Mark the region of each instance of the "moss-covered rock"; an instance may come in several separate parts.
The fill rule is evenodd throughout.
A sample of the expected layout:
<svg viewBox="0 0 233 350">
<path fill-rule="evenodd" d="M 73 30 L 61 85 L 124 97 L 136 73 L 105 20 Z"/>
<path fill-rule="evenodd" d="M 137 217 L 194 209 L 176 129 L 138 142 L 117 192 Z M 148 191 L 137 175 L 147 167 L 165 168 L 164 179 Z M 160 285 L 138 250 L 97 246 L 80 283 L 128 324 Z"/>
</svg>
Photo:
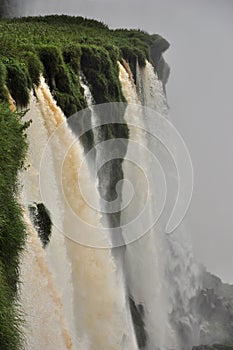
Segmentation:
<svg viewBox="0 0 233 350">
<path fill-rule="evenodd" d="M 53 46 L 43 46 L 38 49 L 40 59 L 43 64 L 45 77 L 52 91 L 57 102 L 67 117 L 86 107 L 86 102 L 83 95 L 83 90 L 81 86 L 79 78 L 80 70 L 80 59 L 81 51 L 79 47 L 75 46 L 74 47 L 70 46 L 65 48 L 63 52 L 57 47 Z"/>
<path fill-rule="evenodd" d="M 49 211 L 48 210 L 43 203 L 33 203 L 35 204 L 29 206 L 29 208 L 31 219 L 40 239 L 42 243 L 43 248 L 45 248 L 49 244 L 52 230 L 52 223 Z"/>
<path fill-rule="evenodd" d="M 14 59 L 10 58 L 5 58 L 3 61 L 5 64 L 7 72 L 6 81 L 7 86 L 11 95 L 16 102 L 17 106 L 23 107 L 27 106 L 29 102 L 29 92 L 32 87 L 32 81 L 30 77 L 25 64 L 24 63 L 20 63 Z"/>
<path fill-rule="evenodd" d="M 90 46 L 83 45 L 82 47 L 81 66 L 82 70 L 85 75 L 90 86 L 91 91 L 95 101 L 97 104 L 109 102 L 118 102 L 125 101 L 121 89 L 120 83 L 118 77 L 118 70 L 116 62 L 114 64 L 108 52 L 105 48 L 99 47 L 94 45 Z"/>
<path fill-rule="evenodd" d="M 32 83 L 36 85 L 37 86 L 39 85 L 40 77 L 40 76 L 43 72 L 44 69 L 42 63 L 39 58 L 37 54 L 34 52 L 27 51 L 22 53 L 22 59 L 21 57 L 22 62 L 24 62 L 27 68 L 29 76 L 30 76 Z"/>
</svg>

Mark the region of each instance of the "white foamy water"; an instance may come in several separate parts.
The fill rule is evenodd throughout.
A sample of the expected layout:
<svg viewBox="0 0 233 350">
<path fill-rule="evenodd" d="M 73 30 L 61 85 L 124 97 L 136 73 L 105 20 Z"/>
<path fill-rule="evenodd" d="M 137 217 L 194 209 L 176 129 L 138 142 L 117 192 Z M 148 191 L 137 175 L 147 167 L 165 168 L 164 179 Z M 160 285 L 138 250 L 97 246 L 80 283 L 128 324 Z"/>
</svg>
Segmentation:
<svg viewBox="0 0 233 350">
<path fill-rule="evenodd" d="M 45 253 L 42 248 L 37 233 L 31 224 L 26 212 L 24 216 L 28 231 L 28 237 L 25 251 L 23 255 L 21 267 L 21 277 L 20 300 L 22 307 L 24 321 L 23 330 L 26 340 L 26 349 L 30 350 L 33 349 L 37 350 L 42 349 L 54 350 L 55 348 L 59 350 L 69 350 L 74 349 L 71 335 L 67 326 L 67 323 L 64 317 L 64 312 L 61 298 L 56 288 L 53 276 L 48 268 Z"/>
<path fill-rule="evenodd" d="M 184 230 L 178 229 L 174 235 L 168 236 L 164 233 L 163 222 L 149 230 L 146 234 L 125 248 L 123 262 L 119 259 L 122 255 L 107 249 L 97 249 L 85 246 L 92 241 L 92 246 L 108 246 L 111 239 L 101 228 L 101 214 L 87 204 L 79 187 L 79 180 L 83 186 L 82 190 L 95 202 L 96 184 L 85 161 L 82 147 L 69 128 L 65 117 L 53 98 L 45 81 L 42 77 L 40 85 L 36 90 L 37 99 L 31 95 L 30 109 L 25 118 L 34 120 L 28 131 L 30 145 L 28 159 L 29 167 L 22 176 L 22 200 L 25 207 L 34 202 L 43 202 L 49 210 L 54 224 L 50 243 L 46 250 L 42 250 L 40 242 L 35 231 L 28 221 L 28 215 L 25 211 L 25 219 L 28 223 L 30 233 L 24 258 L 22 262 L 22 302 L 26 317 L 25 333 L 28 343 L 28 350 L 36 349 L 127 350 L 138 350 L 128 304 L 128 293 L 141 311 L 147 338 L 146 350 L 189 349 L 198 336 L 198 325 L 190 310 L 190 300 L 195 294 L 198 288 L 198 270 L 194 262 L 191 249 L 185 237 Z M 169 114 L 162 86 L 151 64 L 147 62 L 144 68 L 137 67 L 137 85 L 136 87 L 128 64 L 124 61 L 124 65 L 118 64 L 122 91 L 129 105 L 125 113 L 125 119 L 129 125 L 130 137 L 135 143 L 129 143 L 126 159 L 123 163 L 124 177 L 131 182 L 136 190 L 131 204 L 122 211 L 121 224 L 129 223 L 143 208 L 149 200 L 150 205 L 145 217 L 138 225 L 138 231 L 143 230 L 146 222 L 153 223 L 154 216 L 158 214 L 159 188 L 157 183 L 159 167 L 153 167 L 149 154 L 144 151 L 152 146 L 146 132 L 129 124 L 134 124 L 148 127 L 147 122 L 142 112 L 138 113 L 137 106 L 146 105 L 156 110 L 165 117 Z M 87 82 L 83 78 L 81 81 L 92 118 L 92 128 L 99 121 L 91 107 L 94 101 Z M 178 320 L 188 329 L 188 342 L 184 345 L 177 329 Z M 140 168 L 126 160 L 136 152 Z M 101 145 L 97 148 L 96 159 L 96 167 L 101 161 Z M 123 183 L 123 201 L 127 200 L 128 186 Z M 95 144 L 101 141 L 98 134 L 94 132 L 94 140 Z M 132 233 L 123 228 L 122 234 L 125 238 Z M 152 184 L 152 193 L 148 192 L 148 183 Z M 42 321 L 48 318 L 48 322 Z"/>
<path fill-rule="evenodd" d="M 156 345 L 159 349 L 165 349 L 166 345 L 171 346 L 175 346 L 176 340 L 168 321 L 168 307 L 167 303 L 168 297 L 165 283 L 165 271 L 164 246 L 163 235 L 157 226 L 156 229 L 152 229 L 136 241 L 126 246 L 125 261 L 125 266 L 130 295 L 131 295 L 137 305 L 142 305 L 144 309 L 144 315 L 143 315 L 147 337 L 147 344 L 146 349 L 154 349 Z M 153 223 L 153 210 L 156 211 L 155 203 L 152 197 L 153 193 L 148 194 L 148 189 L 137 171 L 137 166 L 133 166 L 126 160 L 123 164 L 124 176 L 132 183 L 135 190 L 135 197 L 132 205 L 127 208 L 122 214 L 122 222 L 127 221 L 137 215 L 142 210 L 146 200 L 146 196 L 150 195 L 148 199 L 150 202 L 150 208 L 147 214 L 147 221 Z M 141 104 L 134 83 L 129 73 L 129 67 L 124 67 L 118 62 L 123 94 L 127 100 L 131 104 L 126 111 L 125 118 L 128 124 L 143 125 L 142 118 L 143 118 L 142 109 L 136 107 Z M 137 155 L 139 159 L 139 164 L 142 168 L 147 179 L 150 177 L 151 169 L 151 161 L 146 151 L 148 148 L 147 133 L 137 127 L 130 126 L 130 139 L 136 141 L 140 146 Z M 135 151 L 134 144 L 129 143 L 126 158 Z M 142 222 L 141 227 L 142 233 L 146 224 Z M 126 234 L 128 235 L 128 227 L 126 227 Z M 134 148 L 131 151 L 130 147 Z"/>
<path fill-rule="evenodd" d="M 47 348 L 52 350 L 52 343 L 57 344 L 47 326 L 46 322 L 42 321 L 46 316 L 51 324 L 56 322 L 56 310 L 51 310 L 52 306 L 49 287 L 43 289 L 40 285 L 52 285 L 54 292 L 56 291 L 55 301 L 59 301 L 58 307 L 66 325 L 68 327 L 72 344 L 69 348 L 75 349 L 74 345 L 75 341 L 75 333 L 73 327 L 72 315 L 71 270 L 67 255 L 64 236 L 63 237 L 54 225 L 50 244 L 45 253 L 42 249 L 40 241 L 37 234 L 30 223 L 28 210 L 26 209 L 25 216 L 29 225 L 29 240 L 27 243 L 27 253 L 24 258 L 22 264 L 22 287 L 23 309 L 29 320 L 26 326 L 26 336 L 29 340 L 29 345 L 32 341 L 34 345 L 28 349 L 41 349 L 44 340 L 39 334 L 47 334 L 47 341 L 51 346 Z M 26 208 L 35 202 L 40 203 L 42 199 L 41 198 L 39 182 L 40 167 L 40 163 L 44 148 L 48 140 L 48 134 L 36 98 L 31 94 L 29 110 L 23 120 L 33 120 L 28 130 L 28 134 L 29 148 L 27 158 L 26 169 L 21 175 L 22 190 L 21 196 L 24 207 Z M 50 151 L 46 171 L 46 175 L 48 183 L 49 197 L 55 204 L 52 216 L 61 221 L 63 209 L 58 194 L 53 160 L 51 150 Z M 30 337 L 27 333 L 27 328 L 29 325 L 34 331 Z M 40 259 L 43 269 L 39 269 L 37 265 L 37 259 Z M 31 319 L 31 312 L 36 316 L 34 325 Z M 31 293 L 30 286 L 39 297 L 37 302 L 36 296 Z M 67 349 L 60 344 L 59 349 Z M 32 299 L 28 300 L 28 296 L 32 296 Z M 33 260 L 29 264 L 29 259 Z M 64 286 L 59 289 L 58 286 Z M 30 312 L 27 311 L 30 307 Z M 47 313 L 44 312 L 48 309 Z M 60 272 L 60 275 L 56 272 Z"/>
<path fill-rule="evenodd" d="M 42 77 L 40 86 L 36 90 L 38 101 L 30 110 L 29 117 L 36 118 L 35 125 L 38 132 L 35 136 L 32 129 L 28 131 L 33 151 L 32 158 L 34 163 L 25 182 L 24 199 L 25 203 L 42 200 L 50 211 L 54 225 L 51 242 L 46 255 L 47 262 L 50 272 L 53 276 L 58 291 L 61 296 L 62 316 L 67 318 L 67 323 L 73 338 L 73 349 L 106 349 L 111 350 L 130 349 L 134 350 L 137 348 L 130 315 L 128 311 L 123 280 L 116 270 L 114 259 L 109 249 L 96 249 L 84 246 L 75 242 L 77 237 L 88 237 L 89 241 L 100 244 L 109 239 L 100 229 L 100 218 L 98 213 L 88 207 L 78 187 L 78 176 L 80 167 L 83 166 L 82 174 L 84 178 L 82 183 L 86 184 L 85 191 L 93 191 L 94 185 L 90 180 L 89 171 L 86 165 L 82 165 L 84 158 L 81 145 L 77 143 L 74 136 L 68 127 L 65 117 L 54 101 L 48 87 Z M 39 322 L 44 316 L 44 310 L 38 305 L 37 313 Z M 44 161 L 40 164 L 41 153 L 39 149 L 44 149 L 47 143 Z M 46 298 L 42 290 L 41 297 L 42 302 L 44 297 L 45 309 L 47 304 Z M 38 179 L 40 174 L 40 180 L 41 198 L 38 192 Z M 54 232 L 63 231 L 65 237 Z M 45 323 L 41 325 L 42 329 L 48 329 Z M 37 333 L 35 329 L 34 338 L 37 341 Z M 37 125 L 39 119 L 41 126 Z M 44 130 L 42 136 L 40 130 Z M 77 217 L 82 219 L 83 223 Z"/>
<path fill-rule="evenodd" d="M 164 257 L 164 271 L 165 269 L 164 281 L 165 287 L 168 292 L 166 302 L 169 307 L 168 309 L 171 327 L 173 328 L 176 337 L 177 345 L 174 344 L 168 345 L 165 340 L 165 349 L 175 348 L 187 350 L 192 348 L 192 345 L 197 344 L 199 335 L 199 328 L 198 321 L 195 317 L 195 310 L 191 310 L 190 301 L 196 294 L 200 286 L 199 275 L 199 269 L 194 259 L 188 236 L 182 224 L 175 230 L 172 235 L 166 235 L 165 230 L 166 222 L 162 222 L 161 228 L 163 233 L 163 249 L 162 253 Z M 146 66 L 142 68 L 137 67 L 137 89 L 140 100 L 142 104 L 155 110 L 164 117 L 169 118 L 167 104 L 162 85 L 157 76 L 152 65 L 146 61 Z M 165 159 L 165 167 L 167 171 L 168 178 L 172 181 L 174 176 L 167 165 Z M 158 154 L 162 154 L 161 145 L 156 144 Z M 174 191 L 173 187 L 177 186 L 175 181 L 170 189 Z M 178 331 L 182 329 L 186 330 L 183 333 Z M 155 123 L 152 128 L 159 127 Z"/>
</svg>

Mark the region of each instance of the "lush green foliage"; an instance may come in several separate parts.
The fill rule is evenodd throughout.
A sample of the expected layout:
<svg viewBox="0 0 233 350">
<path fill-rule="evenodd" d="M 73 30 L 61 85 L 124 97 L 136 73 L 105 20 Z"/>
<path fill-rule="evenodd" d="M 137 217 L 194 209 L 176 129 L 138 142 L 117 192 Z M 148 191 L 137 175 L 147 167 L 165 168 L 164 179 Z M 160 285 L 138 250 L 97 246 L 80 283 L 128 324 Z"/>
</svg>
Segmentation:
<svg viewBox="0 0 233 350">
<path fill-rule="evenodd" d="M 45 17 L 31 17 L 20 19 L 5 19 L 0 21 L 0 98 L 4 98 L 5 91 L 4 84 L 6 84 L 17 105 L 26 106 L 29 99 L 29 92 L 34 84 L 38 84 L 40 73 L 43 73 L 57 102 L 67 117 L 87 107 L 83 90 L 81 86 L 79 77 L 82 70 L 86 77 L 96 103 L 115 102 L 124 101 L 118 76 L 118 68 L 116 62 L 124 58 L 128 61 L 135 77 L 137 59 L 140 65 L 144 64 L 146 58 L 152 60 L 156 57 L 160 59 L 161 53 L 168 44 L 164 39 L 157 35 L 153 35 L 137 30 L 111 30 L 102 23 L 80 17 L 56 16 L 49 16 Z M 123 125 L 118 125 L 118 128 L 109 126 L 104 128 L 103 132 L 110 137 L 127 137 L 128 131 L 122 118 Z M 93 133 L 90 131 L 81 137 L 85 150 L 89 150 L 93 143 Z M 151 48 L 155 47 L 155 43 L 160 43 L 155 54 L 153 49 L 153 58 L 150 54 Z"/>
<path fill-rule="evenodd" d="M 25 226 L 22 217 L 22 212 L 17 200 L 17 177 L 18 171 L 22 168 L 27 146 L 25 133 L 25 129 L 28 125 L 21 122 L 19 114 L 10 111 L 8 105 L 1 102 L 0 107 L 0 146 L 1 150 L 0 157 L 0 166 L 1 170 L 0 175 L 0 339 L 1 349 L 8 350 L 12 350 L 21 349 L 21 338 L 19 328 L 19 316 L 15 302 L 19 271 L 19 263 L 20 255 L 24 247 L 26 236 Z"/>
<path fill-rule="evenodd" d="M 14 300 L 12 300 L 11 293 L 5 279 L 5 273 L 4 269 L 0 266 L 0 342 L 2 350 L 20 350 L 22 347 L 22 339 L 21 335 L 20 326 L 21 321 L 19 315 L 18 307 Z"/>
<path fill-rule="evenodd" d="M 125 58 L 135 73 L 136 59 L 142 66 L 146 58 L 152 60 L 151 48 L 157 47 L 157 51 L 153 49 L 153 59 L 159 60 L 162 52 L 169 44 L 158 35 L 153 35 L 137 30 L 111 30 L 102 23 L 80 17 L 56 16 L 48 16 L 46 17 L 31 17 L 20 19 L 5 19 L 0 21 L 0 62 L 4 63 L 7 69 L 6 81 L 13 96 L 18 104 L 25 105 L 28 100 L 28 90 L 34 83 L 38 83 L 39 73 L 44 73 L 58 103 L 65 113 L 68 116 L 81 109 L 86 107 L 79 81 L 80 70 L 85 71 L 95 99 L 97 103 L 112 101 L 123 101 L 118 75 L 116 61 Z M 12 85 L 12 75 L 17 76 L 18 86 Z M 19 97 L 16 91 L 20 87 L 22 93 Z"/>
<path fill-rule="evenodd" d="M 13 59 L 6 59 L 2 62 L 4 62 L 7 70 L 7 75 L 6 84 L 8 88 L 11 95 L 19 106 L 25 106 L 28 104 L 29 100 L 29 90 L 32 86 L 32 84 L 28 71 L 24 65 Z"/>
</svg>

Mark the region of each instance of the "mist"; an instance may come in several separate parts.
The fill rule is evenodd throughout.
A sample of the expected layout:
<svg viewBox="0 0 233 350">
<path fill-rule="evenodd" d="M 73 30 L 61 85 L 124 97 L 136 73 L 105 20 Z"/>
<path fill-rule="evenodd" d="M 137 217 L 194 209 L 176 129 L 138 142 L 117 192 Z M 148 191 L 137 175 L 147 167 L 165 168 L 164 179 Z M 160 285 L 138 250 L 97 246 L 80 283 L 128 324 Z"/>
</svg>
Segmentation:
<svg viewBox="0 0 233 350">
<path fill-rule="evenodd" d="M 193 198 L 190 208 L 185 220 L 186 231 L 190 233 L 195 254 L 198 260 L 206 265 L 209 270 L 221 277 L 223 281 L 233 283 L 233 276 L 232 272 L 233 260 L 232 248 L 233 244 L 232 202 L 233 194 L 233 165 L 232 158 L 233 140 L 232 136 L 233 126 L 232 112 L 233 108 L 233 91 L 232 87 L 233 77 L 233 47 L 232 43 L 233 31 L 233 2 L 229 0 L 218 1 L 214 0 L 147 0 L 143 1 L 135 0 L 84 0 L 28 1 L 20 0 L 19 15 L 42 15 L 55 13 L 60 14 L 80 15 L 100 20 L 108 24 L 110 28 L 122 27 L 143 29 L 152 33 L 159 33 L 172 44 L 165 57 L 171 68 L 171 74 L 167 87 L 168 100 L 171 110 L 171 116 L 175 125 L 185 140 L 191 154 L 194 169 L 195 179 Z"/>
</svg>

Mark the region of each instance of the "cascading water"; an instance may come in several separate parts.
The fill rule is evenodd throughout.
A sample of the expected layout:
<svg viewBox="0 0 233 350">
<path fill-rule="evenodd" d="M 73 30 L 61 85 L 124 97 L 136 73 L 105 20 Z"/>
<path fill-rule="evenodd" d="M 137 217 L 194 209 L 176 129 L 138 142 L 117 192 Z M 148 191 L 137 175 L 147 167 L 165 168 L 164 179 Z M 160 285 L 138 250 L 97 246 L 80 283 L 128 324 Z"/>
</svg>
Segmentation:
<svg viewBox="0 0 233 350">
<path fill-rule="evenodd" d="M 168 298 L 164 283 L 165 277 L 164 264 L 164 245 L 163 238 L 159 230 L 156 231 L 152 229 L 143 236 L 134 242 L 126 246 L 125 263 L 129 292 L 135 303 L 143 309 L 141 316 L 145 324 L 145 330 L 147 339 L 146 344 L 141 348 L 154 349 L 156 345 L 160 349 L 165 349 L 166 345 L 173 346 L 177 345 L 168 321 L 168 307 L 167 302 Z M 130 105 L 126 111 L 125 118 L 129 126 L 130 132 L 130 138 L 139 144 L 141 152 L 138 156 L 140 159 L 140 165 L 147 176 L 150 176 L 150 162 L 144 148 L 148 148 L 146 132 L 137 127 L 140 123 L 138 118 L 143 118 L 137 105 L 140 104 L 135 85 L 129 74 L 129 67 L 124 68 L 119 62 L 118 64 L 123 93 L 128 103 L 136 105 Z M 123 162 L 124 177 L 128 179 L 136 190 L 135 197 L 133 200 L 134 204 L 126 210 L 122 212 L 122 223 L 127 222 L 130 217 L 134 217 L 141 210 L 140 206 L 144 206 L 146 191 L 145 183 L 140 182 L 140 175 L 130 162 Z M 131 149 L 131 143 L 129 143 L 126 159 L 131 152 L 135 152 L 135 149 Z M 146 219 L 151 221 L 150 212 Z M 143 233 L 143 224 L 141 229 Z M 135 148 L 133 143 L 132 147 Z"/>
<path fill-rule="evenodd" d="M 44 124 L 40 129 L 44 130 L 44 125 L 48 135 L 46 140 L 32 137 L 32 143 L 35 153 L 40 148 L 45 148 L 50 150 L 46 155 L 46 160 L 41 162 L 39 170 L 41 175 L 40 180 L 40 187 L 42 191 L 42 199 L 51 213 L 56 231 L 63 231 L 66 237 L 52 239 L 48 252 L 48 258 L 51 269 L 56 278 L 56 285 L 62 297 L 65 312 L 74 340 L 74 349 L 128 349 L 137 350 L 135 338 L 131 323 L 131 318 L 127 309 L 127 304 L 123 282 L 116 270 L 116 266 L 112 255 L 109 249 L 104 250 L 85 247 L 80 244 L 76 243 L 76 233 L 81 237 L 89 237 L 94 244 L 104 242 L 109 239 L 98 228 L 100 224 L 100 216 L 88 206 L 83 199 L 78 187 L 78 173 L 82 164 L 83 154 L 81 147 L 68 127 L 66 119 L 54 101 L 48 87 L 42 77 L 40 85 L 36 90 L 36 95 L 38 99 L 37 111 Z M 90 180 L 88 169 L 84 161 L 83 181 L 86 185 L 85 191 L 94 191 L 94 185 Z M 25 191 L 28 195 L 27 203 L 38 200 L 32 195 L 30 186 L 25 186 Z M 53 171 L 49 174 L 49 162 L 53 163 Z M 38 118 L 38 114 L 33 116 L 33 110 L 28 113 L 34 118 Z M 60 264 L 58 253 L 62 251 Z M 77 227 L 77 216 L 81 218 Z M 35 156 L 35 163 L 40 164 Z"/>
<path fill-rule="evenodd" d="M 53 276 L 48 270 L 46 258 L 36 231 L 32 226 L 25 211 L 24 217 L 28 230 L 28 238 L 26 248 L 22 259 L 21 270 L 21 281 L 20 300 L 23 310 L 24 318 L 25 322 L 22 328 L 26 339 L 26 349 L 43 349 L 54 350 L 54 348 L 61 350 L 69 350 L 74 349 L 73 342 L 64 317 L 63 307 L 61 299 L 56 289 Z"/>
<path fill-rule="evenodd" d="M 27 349 L 39 349 L 44 348 L 53 350 L 55 345 L 57 349 L 73 349 L 73 344 L 72 335 L 68 332 L 61 298 L 57 292 L 55 280 L 48 268 L 46 256 L 41 246 L 37 233 L 30 222 L 28 210 L 25 208 L 25 220 L 27 224 L 29 233 L 27 245 L 22 261 L 21 272 L 21 300 L 26 322 L 24 331 L 26 336 L 26 341 Z M 23 205 L 26 208 L 35 201 L 40 203 L 40 198 L 38 178 L 39 174 L 39 163 L 41 155 L 43 151 L 43 145 L 47 140 L 47 136 L 35 98 L 31 95 L 30 110 L 24 118 L 28 120 L 33 119 L 30 129 L 29 139 L 28 165 L 27 170 L 22 173 L 21 180 L 23 187 L 21 195 Z M 53 175 L 53 169 L 52 164 L 48 164 L 48 172 Z M 60 250 L 60 256 L 62 259 L 62 254 Z M 53 190 L 55 186 L 50 186 Z"/>
<path fill-rule="evenodd" d="M 29 339 L 29 345 L 33 342 L 34 346 L 27 349 L 38 349 L 43 348 L 44 337 L 41 336 L 46 334 L 47 340 L 51 344 L 49 349 L 53 349 L 52 344 L 57 342 L 53 338 L 52 333 L 47 326 L 48 322 L 56 322 L 52 316 L 57 314 L 57 310 L 51 311 L 49 289 L 43 289 L 42 285 L 50 284 L 49 279 L 53 279 L 54 286 L 53 289 L 58 291 L 61 299 L 58 306 L 67 321 L 73 344 L 75 343 L 75 333 L 72 319 L 73 315 L 71 275 L 71 271 L 67 255 L 64 237 L 54 225 L 50 243 L 45 254 L 42 249 L 37 233 L 33 229 L 29 224 L 30 235 L 27 249 L 29 252 L 23 260 L 22 271 L 22 288 L 23 308 L 30 319 L 32 311 L 34 316 L 33 306 L 35 309 L 35 315 L 37 315 L 38 322 L 28 322 L 28 324 L 34 331 L 29 338 L 26 326 L 26 338 Z M 23 173 L 21 179 L 23 186 L 21 196 L 24 207 L 26 208 L 34 202 L 38 203 L 42 201 L 39 186 L 40 163 L 45 146 L 48 141 L 48 135 L 41 112 L 35 97 L 31 94 L 29 109 L 24 118 L 28 121 L 32 120 L 28 134 L 29 147 L 27 160 L 28 162 L 28 168 Z M 61 221 L 63 210 L 62 204 L 59 198 L 59 194 L 57 190 L 56 177 L 52 154 L 52 150 L 50 149 L 50 154 L 45 171 L 45 175 L 48 183 L 48 195 L 52 202 L 56 203 L 53 209 L 53 218 Z M 44 268 L 39 270 L 37 261 L 28 262 L 30 258 L 36 259 L 37 255 L 41 261 L 40 265 Z M 34 291 L 37 292 L 37 298 L 32 292 L 29 285 L 30 277 L 31 276 L 32 281 L 30 284 Z M 40 322 L 44 317 L 49 318 L 47 322 Z M 62 343 L 56 347 L 62 349 Z M 48 314 L 43 312 L 48 308 Z M 31 269 L 36 269 L 32 274 Z M 25 215 L 29 216 L 28 210 Z M 71 349 L 76 349 L 73 345 Z M 54 299 L 59 300 L 58 296 Z M 46 283 L 46 275 L 48 280 Z M 27 296 L 31 296 L 29 300 Z"/>
<path fill-rule="evenodd" d="M 96 169 L 98 168 L 98 164 L 102 157 L 106 146 L 101 147 L 101 136 L 99 132 L 99 128 L 95 128 L 98 124 L 98 116 L 94 108 L 91 107 L 95 104 L 95 103 L 91 93 L 90 89 L 86 80 L 84 76 L 81 76 L 80 80 L 82 86 L 84 90 L 84 95 L 86 99 L 88 106 L 89 107 L 91 111 L 91 115 L 92 125 L 94 137 L 94 145 L 98 145 L 97 149 L 96 150 L 95 166 L 94 173 L 96 177 L 95 179 L 98 184 L 97 173 Z M 117 272 L 117 273 L 119 277 L 122 281 L 125 280 L 123 268 L 122 263 L 122 252 L 121 248 L 113 248 L 112 252 L 116 260 Z M 108 225 L 107 222 L 106 218 L 102 218 L 102 222 L 106 225 Z M 126 300 L 126 305 L 127 309 L 129 308 L 128 303 Z M 135 343 L 135 348 L 137 348 L 136 341 L 136 339 L 134 339 Z M 127 293 L 125 291 L 125 298 Z M 133 331 L 132 328 L 131 331 Z"/>
<path fill-rule="evenodd" d="M 178 347 L 174 345 L 169 347 L 187 350 L 198 343 L 199 333 L 198 321 L 195 314 L 195 310 L 192 310 L 190 304 L 191 299 L 196 296 L 197 292 L 200 287 L 199 269 L 194 260 L 191 247 L 188 241 L 187 234 L 184 230 L 183 225 L 180 225 L 171 236 L 163 233 L 163 249 L 165 272 L 164 276 L 166 289 L 169 293 L 167 296 L 167 303 L 170 307 L 169 316 L 171 325 L 175 332 L 178 343 Z M 168 117 L 168 110 L 165 96 L 163 91 L 163 87 L 156 74 L 152 65 L 147 61 L 145 67 L 141 68 L 137 67 L 137 90 L 141 103 L 148 107 L 152 108 L 165 117 Z M 165 232 L 165 224 L 162 225 L 162 231 Z M 165 341 L 165 349 L 168 348 Z M 158 145 L 158 154 L 160 146 Z"/>
<path fill-rule="evenodd" d="M 81 147 L 68 127 L 65 117 L 56 104 L 43 78 L 39 87 L 35 89 L 38 101 L 31 95 L 30 109 L 25 118 L 34 120 L 29 131 L 30 150 L 29 155 L 30 168 L 25 172 L 23 181 L 24 187 L 22 198 L 25 207 L 34 202 L 44 202 L 52 214 L 54 224 L 51 241 L 44 255 L 35 232 L 31 227 L 31 242 L 23 263 L 22 273 L 24 284 L 22 291 L 22 298 L 25 311 L 32 317 L 32 302 L 29 298 L 27 290 L 29 275 L 28 265 L 33 253 L 40 256 L 45 270 L 34 271 L 38 283 L 54 286 L 41 291 L 37 313 L 42 320 L 47 304 L 54 309 L 50 314 L 60 315 L 54 321 L 58 328 L 56 332 L 62 336 L 56 349 L 119 349 L 136 350 L 137 346 L 128 307 L 127 293 L 129 294 L 131 310 L 139 347 L 143 349 L 153 350 L 188 349 L 195 343 L 199 332 L 194 315 L 190 309 L 190 300 L 195 294 L 199 286 L 197 282 L 198 270 L 193 261 L 192 253 L 179 230 L 172 236 L 166 236 L 161 227 L 157 225 L 138 240 L 125 246 L 123 263 L 121 265 L 109 249 L 102 250 L 82 246 L 76 243 L 77 234 L 84 242 L 90 239 L 98 244 L 105 243 L 110 239 L 100 230 L 101 218 L 98 213 L 86 204 L 78 187 L 80 166 L 82 166 L 81 181 L 85 186 L 85 192 L 96 193 L 95 182 L 91 180 L 87 165 L 82 163 L 84 156 Z M 134 82 L 128 63 L 123 62 L 124 66 L 118 63 L 120 80 L 123 93 L 129 105 L 125 112 L 125 119 L 129 125 L 130 137 L 140 145 L 147 149 L 150 142 L 145 131 L 131 125 L 138 125 L 138 118 L 143 118 L 143 114 L 137 113 L 137 106 L 145 104 L 167 117 L 168 111 L 166 101 L 161 83 L 158 79 L 152 65 L 147 61 L 145 68 L 137 68 L 137 87 Z M 129 208 L 122 211 L 121 223 L 127 222 L 141 210 L 147 198 L 145 189 L 146 183 L 142 173 L 126 161 L 123 164 L 124 176 L 141 191 L 135 194 L 135 200 Z M 40 323 L 33 331 L 29 328 L 26 332 L 29 344 L 33 344 L 33 349 L 38 349 L 44 344 L 53 343 L 52 336 L 47 335 L 47 327 Z M 141 147 L 137 155 L 145 172 L 156 181 L 156 170 L 150 170 L 151 162 Z M 80 79 L 89 107 L 94 103 L 89 87 L 85 80 Z M 155 198 L 150 198 L 151 204 L 147 220 L 152 222 L 156 205 Z M 98 117 L 92 110 L 92 129 Z M 179 326 L 186 327 L 187 334 L 180 334 Z M 129 143 L 126 157 L 134 151 Z M 45 145 L 47 150 L 45 160 L 41 162 Z M 100 141 L 98 133 L 94 134 L 95 142 Z M 96 163 L 101 155 L 101 148 L 99 148 Z M 42 339 L 38 344 L 34 339 L 38 339 L 38 333 Z M 123 184 L 123 198 L 127 191 Z M 39 193 L 38 187 L 42 187 L 42 194 Z M 81 218 L 77 226 L 77 216 Z M 57 297 L 50 297 L 52 292 Z M 196 328 L 196 334 L 191 335 Z M 87 227 L 86 222 L 92 225 Z M 52 348 L 44 345 L 46 349 Z"/>
<path fill-rule="evenodd" d="M 123 264 L 118 266 L 125 271 L 125 277 L 131 305 L 131 310 L 134 320 L 138 343 L 140 348 L 151 350 L 156 347 L 161 350 L 190 348 L 195 342 L 195 321 L 191 313 L 189 304 L 191 299 L 195 294 L 198 288 L 197 279 L 198 272 L 194 263 L 190 247 L 185 243 L 186 239 L 180 233 L 173 236 L 166 236 L 163 225 L 156 225 L 142 237 L 133 243 L 126 245 Z M 141 146 L 137 150 L 137 156 L 140 161 L 140 165 L 151 180 L 156 198 L 151 195 L 150 204 L 147 220 L 152 223 L 157 207 L 156 201 L 159 196 L 159 189 L 156 185 L 157 178 L 156 169 L 152 169 L 151 161 L 144 150 L 151 146 L 151 140 L 145 131 L 136 126 L 143 125 L 142 120 L 147 124 L 147 119 L 141 110 L 136 107 L 141 104 L 145 104 L 167 117 L 168 109 L 162 86 L 151 64 L 147 61 L 145 68 L 137 68 L 137 87 L 135 86 L 130 68 L 126 61 L 123 61 L 124 67 L 118 61 L 119 77 L 122 87 L 122 91 L 129 105 L 125 112 L 124 117 L 130 129 L 130 138 Z M 129 162 L 124 161 L 123 165 L 124 177 L 132 183 L 134 188 L 141 189 L 134 193 L 135 197 L 130 206 L 121 212 L 121 221 L 122 227 L 137 215 L 143 207 L 146 200 L 146 184 L 141 172 Z M 135 144 L 129 143 L 127 152 L 126 159 L 135 152 Z M 93 102 L 86 82 L 84 90 L 90 106 Z M 189 327 L 189 335 L 179 334 L 179 327 L 182 323 L 182 329 Z M 123 200 L 127 195 L 127 187 L 123 186 Z M 123 237 L 129 235 L 128 227 L 123 231 Z M 158 153 L 161 146 L 157 143 Z M 97 154 L 101 158 L 101 149 Z M 140 224 L 143 232 L 143 220 Z M 149 130 L 155 126 L 149 125 Z M 185 280 L 189 274 L 188 282 Z M 138 321 L 140 325 L 138 331 Z M 188 312 L 191 316 L 187 317 Z"/>
</svg>

